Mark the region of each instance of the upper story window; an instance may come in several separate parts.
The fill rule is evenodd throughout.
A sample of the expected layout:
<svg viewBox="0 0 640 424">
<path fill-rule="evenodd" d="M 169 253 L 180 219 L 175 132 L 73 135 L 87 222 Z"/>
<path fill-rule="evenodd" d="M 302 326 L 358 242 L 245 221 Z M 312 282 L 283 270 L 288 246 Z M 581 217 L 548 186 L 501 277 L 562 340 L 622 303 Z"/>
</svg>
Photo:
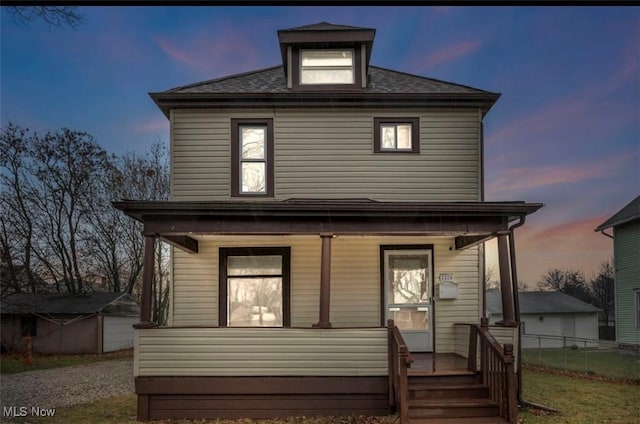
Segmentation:
<svg viewBox="0 0 640 424">
<path fill-rule="evenodd" d="M 309 85 L 318 84 L 354 84 L 354 53 L 350 48 L 345 50 L 301 50 L 300 55 L 300 83 Z"/>
<path fill-rule="evenodd" d="M 374 152 L 379 153 L 384 153 L 388 152 L 393 153 L 419 153 L 419 118 L 374 118 Z"/>
<path fill-rule="evenodd" d="M 273 119 L 232 119 L 231 123 L 232 130 L 231 143 L 232 141 L 231 168 L 232 176 L 231 180 L 232 184 L 231 191 L 232 196 L 273 196 L 274 175 L 273 162 L 274 155 L 273 150 Z"/>
</svg>

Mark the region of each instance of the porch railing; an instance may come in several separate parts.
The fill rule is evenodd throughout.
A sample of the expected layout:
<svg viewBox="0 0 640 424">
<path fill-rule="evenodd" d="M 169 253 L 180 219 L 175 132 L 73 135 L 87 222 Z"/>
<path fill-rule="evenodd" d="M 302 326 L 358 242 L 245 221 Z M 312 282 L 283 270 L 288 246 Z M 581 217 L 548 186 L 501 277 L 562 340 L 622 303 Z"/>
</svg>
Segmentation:
<svg viewBox="0 0 640 424">
<path fill-rule="evenodd" d="M 480 353 L 480 368 L 483 384 L 489 387 L 490 397 L 498 405 L 500 417 L 510 423 L 517 423 L 517 381 L 514 366 L 514 359 L 513 344 L 505 344 L 503 348 L 489 332 L 487 319 L 483 318 L 480 325 L 471 325 L 469 344 L 468 370 L 477 370 L 478 348 Z"/>
<path fill-rule="evenodd" d="M 404 340 L 399 330 L 395 325 L 393 320 L 388 320 L 387 324 L 388 330 L 388 340 L 389 346 L 388 350 L 389 362 L 389 401 L 392 406 L 395 406 L 398 412 L 400 424 L 408 423 L 409 416 L 408 393 L 408 385 L 407 370 L 411 365 L 413 361 L 412 357 Z"/>
</svg>

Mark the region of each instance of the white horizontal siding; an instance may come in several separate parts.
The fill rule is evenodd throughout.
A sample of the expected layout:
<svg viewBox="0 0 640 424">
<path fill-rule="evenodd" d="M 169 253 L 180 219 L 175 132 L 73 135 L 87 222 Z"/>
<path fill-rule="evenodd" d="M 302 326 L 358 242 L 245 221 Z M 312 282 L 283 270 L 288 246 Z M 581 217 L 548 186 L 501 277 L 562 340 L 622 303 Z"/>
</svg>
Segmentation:
<svg viewBox="0 0 640 424">
<path fill-rule="evenodd" d="M 230 118 L 257 117 L 274 119 L 275 145 L 275 199 L 300 198 L 347 198 L 366 197 L 378 200 L 394 201 L 479 201 L 479 124 L 477 111 L 473 109 L 408 110 L 391 113 L 373 110 L 339 110 L 331 109 L 295 110 L 286 109 L 258 111 L 172 110 L 172 196 L 174 200 L 224 200 L 230 198 Z M 373 152 L 373 118 L 380 116 L 420 116 L 420 154 L 382 154 Z"/>
<path fill-rule="evenodd" d="M 276 329 L 272 328 L 254 329 L 210 328 L 161 328 L 136 330 L 136 351 L 134 367 L 136 376 L 379 376 L 387 374 L 387 332 L 385 328 L 369 329 Z"/>
</svg>

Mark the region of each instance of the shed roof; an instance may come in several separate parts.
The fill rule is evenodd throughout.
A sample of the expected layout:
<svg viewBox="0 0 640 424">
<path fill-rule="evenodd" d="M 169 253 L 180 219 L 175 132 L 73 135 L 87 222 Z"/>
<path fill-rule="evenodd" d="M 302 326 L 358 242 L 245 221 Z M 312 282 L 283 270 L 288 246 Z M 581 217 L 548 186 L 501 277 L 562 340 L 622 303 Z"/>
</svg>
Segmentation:
<svg viewBox="0 0 640 424">
<path fill-rule="evenodd" d="M 104 293 L 70 294 L 35 293 L 15 293 L 2 299 L 0 313 L 5 314 L 93 314 L 103 312 L 113 315 L 122 315 L 129 316 L 138 314 L 139 307 L 133 298 L 125 293 Z"/>
<path fill-rule="evenodd" d="M 640 195 L 633 200 L 619 211 L 598 227 L 594 231 L 601 231 L 611 227 L 614 227 L 635 220 L 640 219 Z"/>
<path fill-rule="evenodd" d="M 554 292 L 519 292 L 520 314 L 537 313 L 591 313 L 600 312 L 599 308 L 582 301 L 574 297 L 561 292 L 556 291 Z M 502 314 L 501 299 L 501 294 L 497 291 L 488 291 L 486 297 L 487 311 L 493 314 Z"/>
</svg>

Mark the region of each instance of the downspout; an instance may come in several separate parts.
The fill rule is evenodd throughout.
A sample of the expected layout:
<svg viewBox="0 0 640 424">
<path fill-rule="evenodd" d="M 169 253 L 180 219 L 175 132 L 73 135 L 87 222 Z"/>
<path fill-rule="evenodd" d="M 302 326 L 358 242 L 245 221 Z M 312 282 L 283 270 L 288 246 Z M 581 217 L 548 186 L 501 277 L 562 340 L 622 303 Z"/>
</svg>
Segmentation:
<svg viewBox="0 0 640 424">
<path fill-rule="evenodd" d="M 509 228 L 509 242 L 510 264 L 512 276 L 512 291 L 514 296 L 513 300 L 514 304 L 514 313 L 516 321 L 518 324 L 517 363 L 517 377 L 518 381 L 517 398 L 519 403 L 523 403 L 522 396 L 522 361 L 521 336 L 520 331 L 521 325 L 519 301 L 517 271 L 515 259 L 515 245 L 514 230 L 524 225 L 526 219 L 524 215 L 520 217 L 518 222 Z"/>
<path fill-rule="evenodd" d="M 509 239 L 510 263 L 512 274 L 512 290 L 514 294 L 514 313 L 518 326 L 517 360 L 517 378 L 518 382 L 517 395 L 517 400 L 520 405 L 532 407 L 554 413 L 558 413 L 559 411 L 544 405 L 525 400 L 522 396 L 522 352 L 520 328 L 521 328 L 518 288 L 517 270 L 515 260 L 515 245 L 514 230 L 524 225 L 526 219 L 525 216 L 521 216 L 518 223 L 515 224 L 509 228 Z"/>
</svg>

